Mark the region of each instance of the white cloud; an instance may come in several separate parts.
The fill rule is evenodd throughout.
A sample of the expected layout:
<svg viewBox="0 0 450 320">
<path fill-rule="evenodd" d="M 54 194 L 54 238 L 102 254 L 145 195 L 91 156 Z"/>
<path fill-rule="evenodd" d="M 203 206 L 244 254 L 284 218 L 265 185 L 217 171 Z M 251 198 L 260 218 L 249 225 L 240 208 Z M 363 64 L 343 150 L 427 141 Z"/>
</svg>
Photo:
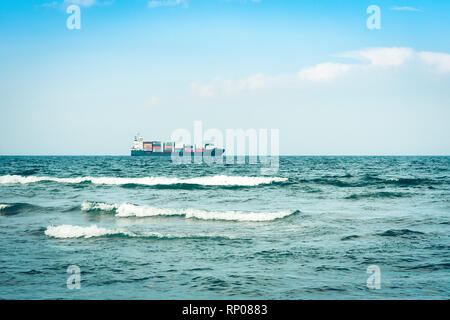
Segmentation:
<svg viewBox="0 0 450 320">
<path fill-rule="evenodd" d="M 450 73 L 450 54 L 445 53 L 431 52 L 427 52 L 423 51 L 425 52 L 419 52 L 418 55 L 419 57 L 422 61 L 424 63 L 429 67 L 435 72 L 441 74 L 445 74 Z"/>
<path fill-rule="evenodd" d="M 213 83 L 204 84 L 196 82 L 192 82 L 194 83 L 191 83 L 191 90 L 194 94 L 199 96 L 202 98 L 209 98 L 214 97 L 216 93 L 214 81 Z"/>
<path fill-rule="evenodd" d="M 250 90 L 259 89 L 264 87 L 267 81 L 266 77 L 261 73 L 259 73 L 246 78 L 248 79 L 243 79 L 238 82 L 238 89 L 242 90 L 242 89 L 246 90 Z"/>
<path fill-rule="evenodd" d="M 414 12 L 423 11 L 421 10 L 420 9 L 408 6 L 404 6 L 400 7 L 398 6 L 394 6 L 390 8 L 390 10 L 401 11 L 416 11 Z"/>
<path fill-rule="evenodd" d="M 210 98 L 215 96 L 219 94 L 231 95 L 236 94 L 240 92 L 247 91 L 252 91 L 262 89 L 270 84 L 274 82 L 274 79 L 261 73 L 257 73 L 248 77 L 236 80 L 228 79 L 223 80 L 218 78 L 214 79 L 208 83 L 203 83 L 195 82 L 191 83 L 191 91 L 195 94 L 201 97 L 206 98 Z"/>
<path fill-rule="evenodd" d="M 176 6 L 181 5 L 187 8 L 188 4 L 187 0 L 150 0 L 152 1 L 148 1 L 148 7 L 151 8 L 163 7 L 172 6 Z"/>
<path fill-rule="evenodd" d="M 73 4 L 78 5 L 84 7 L 89 7 L 97 4 L 96 0 L 64 0 L 64 4 Z"/>
<path fill-rule="evenodd" d="M 357 51 L 351 51 L 338 55 L 339 57 L 350 58 L 367 62 L 371 65 L 374 66 L 390 67 L 401 66 L 409 62 L 413 68 L 421 65 L 426 65 L 432 71 L 436 73 L 443 74 L 450 73 L 450 54 L 438 52 L 425 52 L 427 51 L 415 52 L 412 48 L 400 47 L 393 47 L 391 48 L 370 48 Z"/>
<path fill-rule="evenodd" d="M 259 73 L 243 78 L 235 80 L 230 79 L 222 80 L 218 78 L 206 83 L 195 82 L 191 83 L 191 90 L 194 94 L 203 98 L 210 98 L 222 95 L 231 95 L 263 89 L 278 87 L 297 86 L 307 82 L 318 83 L 323 83 L 336 81 L 347 73 L 361 73 L 376 69 L 389 70 L 403 66 L 410 68 L 428 67 L 428 70 L 441 75 L 450 74 L 450 54 L 437 52 L 416 52 L 412 48 L 400 47 L 379 47 L 377 48 L 370 48 L 354 51 L 345 52 L 336 56 L 342 58 L 349 58 L 355 60 L 353 63 L 346 63 L 326 62 L 303 68 L 296 74 L 270 76 Z"/>
<path fill-rule="evenodd" d="M 398 66 L 404 64 L 406 61 L 414 56 L 414 50 L 410 48 L 400 47 L 393 47 L 389 48 L 385 47 L 380 47 L 378 48 L 370 48 L 356 51 L 352 51 L 346 52 L 342 54 L 336 55 L 339 57 L 350 58 L 354 59 L 368 62 L 372 65 L 379 66 Z"/>
<path fill-rule="evenodd" d="M 312 67 L 308 67 L 303 69 L 298 72 L 298 76 L 300 79 L 312 81 L 317 82 L 326 81 L 330 81 L 348 72 L 353 66 L 348 64 L 335 63 L 327 62 L 316 65 Z"/>
</svg>

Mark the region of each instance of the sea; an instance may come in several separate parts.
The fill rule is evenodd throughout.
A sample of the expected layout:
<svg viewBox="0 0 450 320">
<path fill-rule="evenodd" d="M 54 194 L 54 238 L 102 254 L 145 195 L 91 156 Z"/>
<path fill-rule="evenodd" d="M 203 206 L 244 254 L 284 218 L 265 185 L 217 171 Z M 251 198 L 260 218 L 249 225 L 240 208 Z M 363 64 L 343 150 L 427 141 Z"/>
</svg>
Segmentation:
<svg viewBox="0 0 450 320">
<path fill-rule="evenodd" d="M 263 170 L 267 164 L 248 161 L 202 163 L 179 163 L 166 159 L 147 157 L 110 156 L 2 156 L 0 163 L 0 299 L 352 299 L 450 299 L 450 157 L 382 157 L 322 156 L 280 157 L 271 170 Z"/>
</svg>

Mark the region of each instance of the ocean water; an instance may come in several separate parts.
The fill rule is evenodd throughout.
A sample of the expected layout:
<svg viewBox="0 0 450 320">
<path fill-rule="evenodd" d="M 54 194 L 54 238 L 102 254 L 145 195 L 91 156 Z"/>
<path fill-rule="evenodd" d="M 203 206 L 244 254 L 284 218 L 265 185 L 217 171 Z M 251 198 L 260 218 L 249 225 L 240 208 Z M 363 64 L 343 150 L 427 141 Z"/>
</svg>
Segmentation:
<svg viewBox="0 0 450 320">
<path fill-rule="evenodd" d="M 126 157 L 0 157 L 0 298 L 5 299 L 450 299 L 450 157 L 280 157 L 278 172 L 264 175 L 259 164 L 176 164 L 163 159 Z M 78 266 L 81 275 L 80 289 L 68 289 L 68 266 Z M 380 279 L 380 289 L 369 289 L 366 282 L 370 276 Z M 380 270 L 376 274 L 368 273 L 367 268 Z"/>
</svg>

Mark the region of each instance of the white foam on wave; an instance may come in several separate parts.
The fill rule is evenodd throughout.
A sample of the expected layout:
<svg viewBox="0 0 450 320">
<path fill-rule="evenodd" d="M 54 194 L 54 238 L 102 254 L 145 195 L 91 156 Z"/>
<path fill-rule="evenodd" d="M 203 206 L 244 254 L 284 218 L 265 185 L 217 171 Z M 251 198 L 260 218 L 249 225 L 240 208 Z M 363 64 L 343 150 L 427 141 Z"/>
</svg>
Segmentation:
<svg viewBox="0 0 450 320">
<path fill-rule="evenodd" d="M 205 220 L 218 220 L 233 221 L 254 222 L 258 222 L 271 221 L 289 216 L 295 213 L 291 211 L 273 212 L 252 212 L 230 211 L 206 211 L 189 209 L 185 211 L 186 218 L 193 218 Z"/>
<path fill-rule="evenodd" d="M 186 239 L 205 238 L 236 239 L 238 239 L 234 237 L 207 234 L 189 235 L 182 235 L 170 234 L 164 235 L 156 232 L 150 233 L 138 234 L 126 231 L 109 229 L 98 227 L 95 225 L 84 227 L 80 226 L 66 225 L 55 226 L 48 226 L 44 233 L 49 237 L 61 239 L 88 238 L 100 237 L 114 235 L 123 235 L 129 237 L 155 238 L 156 239 Z"/>
<path fill-rule="evenodd" d="M 0 211 L 5 209 L 9 207 L 11 207 L 11 205 L 5 204 L 0 204 Z"/>
<path fill-rule="evenodd" d="M 149 177 L 133 178 L 111 177 L 91 177 L 61 178 L 46 176 L 31 176 L 5 175 L 0 177 L 0 184 L 26 184 L 47 181 L 62 183 L 71 183 L 76 184 L 84 182 L 90 182 L 94 184 L 105 185 L 123 185 L 128 184 L 147 185 L 151 186 L 156 185 L 163 185 L 186 184 L 209 186 L 255 186 L 265 184 L 270 184 L 276 182 L 282 182 L 287 181 L 287 178 L 275 177 L 259 177 L 237 176 L 227 176 L 223 175 L 209 176 L 185 179 L 164 177 Z"/>
<path fill-rule="evenodd" d="M 393 177 L 389 177 L 384 179 L 387 181 L 392 181 L 396 182 L 400 180 L 399 178 Z"/>
<path fill-rule="evenodd" d="M 137 206 L 132 204 L 126 203 L 118 205 L 115 211 L 117 217 L 140 217 L 163 216 L 184 215 L 183 210 L 167 209 L 159 208 L 148 206 Z"/>
<path fill-rule="evenodd" d="M 44 234 L 50 237 L 65 239 L 66 238 L 87 238 L 104 236 L 108 235 L 121 234 L 131 236 L 135 235 L 134 234 L 118 230 L 112 230 L 98 227 L 94 225 L 87 227 L 76 226 L 68 225 L 62 225 L 58 226 L 48 226 Z"/>
<path fill-rule="evenodd" d="M 179 209 L 159 208 L 148 206 L 138 206 L 130 203 L 116 204 L 110 204 L 94 202 L 84 202 L 81 207 L 82 211 L 99 211 L 114 212 L 117 217 L 141 217 L 164 216 L 185 216 L 186 219 L 194 218 L 204 220 L 242 221 L 245 222 L 258 222 L 271 221 L 289 216 L 295 213 L 295 211 L 263 212 L 228 211 L 211 211 L 195 209 Z"/>
<path fill-rule="evenodd" d="M 87 211 L 85 212 L 94 211 L 104 211 L 108 212 L 110 211 L 114 211 L 117 209 L 118 205 L 114 204 L 110 204 L 99 202 L 94 202 L 86 201 L 82 203 L 81 208 L 82 211 Z"/>
</svg>

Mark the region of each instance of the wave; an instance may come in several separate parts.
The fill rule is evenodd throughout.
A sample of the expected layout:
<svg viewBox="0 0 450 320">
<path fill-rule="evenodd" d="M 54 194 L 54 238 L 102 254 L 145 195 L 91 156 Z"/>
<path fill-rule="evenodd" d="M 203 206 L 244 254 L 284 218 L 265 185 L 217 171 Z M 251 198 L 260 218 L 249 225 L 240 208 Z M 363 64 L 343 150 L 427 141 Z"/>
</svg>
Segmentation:
<svg viewBox="0 0 450 320">
<path fill-rule="evenodd" d="M 407 268 L 410 270 L 424 270 L 429 271 L 448 270 L 450 267 L 450 263 L 446 262 L 447 263 L 428 264 L 411 267 Z"/>
<path fill-rule="evenodd" d="M 385 183 L 390 184 L 392 184 L 400 186 L 412 186 L 421 185 L 436 184 L 440 184 L 441 182 L 429 179 L 423 178 L 401 178 L 389 177 L 391 178 L 387 178 L 383 179 Z"/>
<path fill-rule="evenodd" d="M 115 212 L 118 207 L 118 205 L 114 204 L 110 204 L 99 202 L 94 202 L 86 201 L 82 203 L 81 208 L 82 211 L 91 212 L 99 211 L 110 212 Z"/>
<path fill-rule="evenodd" d="M 433 185 L 441 185 L 446 182 L 442 181 L 447 177 L 424 178 L 426 177 L 418 178 L 392 177 L 383 177 L 365 176 L 362 181 L 365 185 L 390 185 L 396 187 L 420 187 L 425 186 L 429 188 L 434 188 Z"/>
<path fill-rule="evenodd" d="M 34 169 L 29 169 L 21 171 L 16 173 L 17 175 L 28 176 L 38 173 L 40 169 L 36 169 L 36 168 Z"/>
<path fill-rule="evenodd" d="M 391 199 L 396 198 L 407 197 L 411 195 L 407 193 L 393 192 L 374 192 L 372 193 L 353 194 L 344 198 L 347 199 L 351 200 L 368 199 L 373 198 L 378 199 Z"/>
<path fill-rule="evenodd" d="M 94 225 L 88 227 L 84 227 L 68 225 L 61 225 L 59 226 L 48 226 L 44 233 L 48 236 L 51 237 L 64 239 L 65 238 L 85 238 L 98 237 L 110 235 L 117 235 L 132 236 L 133 234 L 123 231 L 100 228 Z"/>
<path fill-rule="evenodd" d="M 351 187 L 358 186 L 353 182 L 346 182 L 339 179 L 323 177 L 322 178 L 306 179 L 300 179 L 299 182 L 302 183 L 311 183 L 321 185 L 329 185 L 337 187 Z"/>
<path fill-rule="evenodd" d="M 350 188 L 355 187 L 382 186 L 390 185 L 397 187 L 415 187 L 436 185 L 443 184 L 439 179 L 419 178 L 410 178 L 388 177 L 379 177 L 370 175 L 366 175 L 361 177 L 355 177 L 350 175 L 348 176 L 325 176 L 308 179 L 302 179 L 296 180 L 300 183 L 310 183 L 320 185 L 328 185 L 336 187 Z"/>
<path fill-rule="evenodd" d="M 299 213 L 299 211 L 260 212 L 228 211 L 211 211 L 195 209 L 179 209 L 159 208 L 148 206 L 138 206 L 130 203 L 114 204 L 110 204 L 98 202 L 84 202 L 81 206 L 81 210 L 88 212 L 94 211 L 99 211 L 115 213 L 115 216 L 120 217 L 143 217 L 166 216 L 183 216 L 187 219 L 193 218 L 203 220 L 241 221 L 244 222 L 265 222 L 280 219 Z"/>
<path fill-rule="evenodd" d="M 34 205 L 26 203 L 2 203 L 4 204 L 0 204 L 0 215 L 13 215 L 25 212 L 41 209 L 39 206 Z"/>
<path fill-rule="evenodd" d="M 425 234 L 423 232 L 415 231 L 407 229 L 403 229 L 399 230 L 391 229 L 377 235 L 388 237 L 392 237 L 409 236 L 421 235 Z"/>
<path fill-rule="evenodd" d="M 358 235 L 350 235 L 348 236 L 343 237 L 342 236 L 341 241 L 346 241 L 359 238 L 361 237 Z"/>
<path fill-rule="evenodd" d="M 137 185 L 154 186 L 187 185 L 212 186 L 243 186 L 247 187 L 268 184 L 284 182 L 288 180 L 287 178 L 275 177 L 261 177 L 239 176 L 228 176 L 222 175 L 198 177 L 185 179 L 164 177 L 146 177 L 136 178 L 114 177 L 90 177 L 62 178 L 46 176 L 31 176 L 9 175 L 0 176 L 0 184 L 25 184 L 43 182 L 53 182 L 71 184 L 89 183 L 101 185 Z"/>
<path fill-rule="evenodd" d="M 149 233 L 139 234 L 123 230 L 102 228 L 95 225 L 87 226 L 85 227 L 81 226 L 65 225 L 55 226 L 48 226 L 44 233 L 48 237 L 60 239 L 71 239 L 82 238 L 87 239 L 91 238 L 108 237 L 140 238 L 165 240 L 188 239 L 201 239 L 224 240 L 235 240 L 239 238 L 217 235 L 200 234 L 196 235 L 176 235 L 169 234 L 165 235 L 158 233 Z"/>
</svg>

